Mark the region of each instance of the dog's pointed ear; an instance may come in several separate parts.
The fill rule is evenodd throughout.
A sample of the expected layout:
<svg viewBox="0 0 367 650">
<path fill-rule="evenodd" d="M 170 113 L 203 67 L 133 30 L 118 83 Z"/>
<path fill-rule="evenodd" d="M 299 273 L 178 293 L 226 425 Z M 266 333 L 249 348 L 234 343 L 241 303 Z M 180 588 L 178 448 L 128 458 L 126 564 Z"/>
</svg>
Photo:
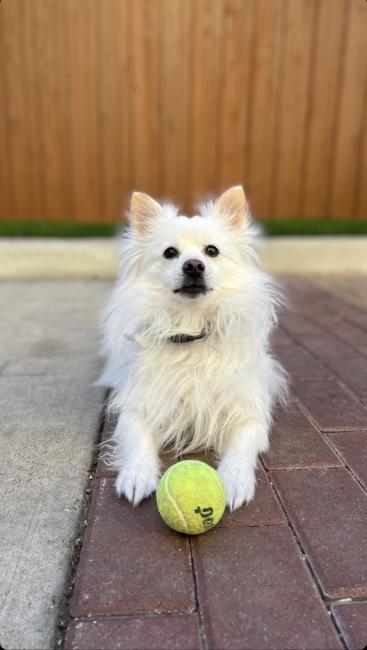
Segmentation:
<svg viewBox="0 0 367 650">
<path fill-rule="evenodd" d="M 148 195 L 140 192 L 133 192 L 130 203 L 129 214 L 129 219 L 132 226 L 139 234 L 143 234 L 151 229 L 158 218 L 160 218 L 163 214 L 162 206 Z"/>
<path fill-rule="evenodd" d="M 217 201 L 218 212 L 223 216 L 229 219 L 230 224 L 235 227 L 240 227 L 241 225 L 245 225 L 248 220 L 248 204 L 242 185 L 238 185 L 230 188 L 221 195 Z"/>
</svg>

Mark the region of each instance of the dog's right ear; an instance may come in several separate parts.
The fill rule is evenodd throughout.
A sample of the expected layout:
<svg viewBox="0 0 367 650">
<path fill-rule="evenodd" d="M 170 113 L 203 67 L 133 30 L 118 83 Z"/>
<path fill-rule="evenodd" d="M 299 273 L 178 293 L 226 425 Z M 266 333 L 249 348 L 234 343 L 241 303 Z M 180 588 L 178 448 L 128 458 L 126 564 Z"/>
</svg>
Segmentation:
<svg viewBox="0 0 367 650">
<path fill-rule="evenodd" d="M 157 202 L 148 195 L 140 192 L 134 192 L 131 197 L 129 213 L 129 219 L 132 226 L 139 234 L 143 234 L 151 229 L 158 218 L 163 215 L 163 211 L 158 202 Z"/>
</svg>

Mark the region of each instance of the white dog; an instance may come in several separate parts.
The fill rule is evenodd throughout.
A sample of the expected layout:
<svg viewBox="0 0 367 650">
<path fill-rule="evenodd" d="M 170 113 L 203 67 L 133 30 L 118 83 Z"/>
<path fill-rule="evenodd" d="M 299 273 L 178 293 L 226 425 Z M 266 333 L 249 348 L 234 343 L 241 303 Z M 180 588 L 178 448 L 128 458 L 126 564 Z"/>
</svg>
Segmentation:
<svg viewBox="0 0 367 650">
<path fill-rule="evenodd" d="M 115 490 L 135 505 L 155 491 L 160 473 L 159 450 L 170 447 L 177 453 L 212 448 L 219 458 L 218 470 L 224 481 L 229 508 L 235 509 L 253 498 L 256 484 L 255 473 L 258 453 L 266 451 L 274 401 L 285 394 L 286 382 L 282 368 L 269 352 L 268 337 L 276 322 L 277 293 L 268 277 L 259 269 L 253 245 L 254 229 L 251 225 L 248 206 L 242 187 L 236 186 L 227 191 L 215 202 L 201 206 L 199 217 L 178 216 L 174 206 L 160 205 L 146 194 L 133 193 L 130 207 L 130 230 L 122 239 L 119 277 L 109 302 L 104 322 L 104 352 L 107 356 L 107 365 L 99 383 L 113 388 L 112 407 L 118 411 L 118 422 L 113 436 L 115 443 L 111 461 L 118 470 Z"/>
</svg>

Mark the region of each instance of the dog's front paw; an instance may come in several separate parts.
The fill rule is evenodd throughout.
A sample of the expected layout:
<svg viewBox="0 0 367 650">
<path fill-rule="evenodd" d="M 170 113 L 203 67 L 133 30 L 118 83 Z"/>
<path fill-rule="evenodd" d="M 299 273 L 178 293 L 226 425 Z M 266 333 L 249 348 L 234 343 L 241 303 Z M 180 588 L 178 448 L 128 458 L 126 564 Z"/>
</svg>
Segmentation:
<svg viewBox="0 0 367 650">
<path fill-rule="evenodd" d="M 132 466 L 127 466 L 120 471 L 116 479 L 115 484 L 116 493 L 119 497 L 124 496 L 135 506 L 139 504 L 144 499 L 150 496 L 156 489 L 159 479 L 159 466 L 154 464 L 148 466 L 145 462 L 140 464 Z"/>
<path fill-rule="evenodd" d="M 240 507 L 244 502 L 249 503 L 254 498 L 256 483 L 256 479 L 254 470 L 247 470 L 243 468 L 237 468 L 226 465 L 219 465 L 218 471 L 222 478 L 224 483 L 226 494 L 226 502 L 231 511 L 232 511 Z"/>
</svg>

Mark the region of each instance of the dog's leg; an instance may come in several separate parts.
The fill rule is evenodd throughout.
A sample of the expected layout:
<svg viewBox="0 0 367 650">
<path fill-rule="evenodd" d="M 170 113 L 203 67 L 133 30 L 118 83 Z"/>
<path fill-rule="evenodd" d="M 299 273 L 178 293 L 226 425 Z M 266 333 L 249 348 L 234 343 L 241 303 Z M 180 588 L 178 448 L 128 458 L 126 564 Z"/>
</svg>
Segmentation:
<svg viewBox="0 0 367 650">
<path fill-rule="evenodd" d="M 250 421 L 229 436 L 227 445 L 218 468 L 218 471 L 222 477 L 225 485 L 227 504 L 232 511 L 238 508 L 244 503 L 252 500 L 254 496 L 256 484 L 256 478 L 255 474 L 258 455 L 260 452 L 265 451 L 268 446 L 268 426 L 263 422 L 254 419 Z"/>
<path fill-rule="evenodd" d="M 124 495 L 134 506 L 152 493 L 156 488 L 159 480 L 160 468 L 158 451 L 148 426 L 142 418 L 135 412 L 125 412 L 120 415 L 113 437 L 117 444 L 117 448 L 114 457 L 113 464 L 118 470 L 118 475 L 115 484 L 116 491 L 118 496 Z"/>
</svg>

